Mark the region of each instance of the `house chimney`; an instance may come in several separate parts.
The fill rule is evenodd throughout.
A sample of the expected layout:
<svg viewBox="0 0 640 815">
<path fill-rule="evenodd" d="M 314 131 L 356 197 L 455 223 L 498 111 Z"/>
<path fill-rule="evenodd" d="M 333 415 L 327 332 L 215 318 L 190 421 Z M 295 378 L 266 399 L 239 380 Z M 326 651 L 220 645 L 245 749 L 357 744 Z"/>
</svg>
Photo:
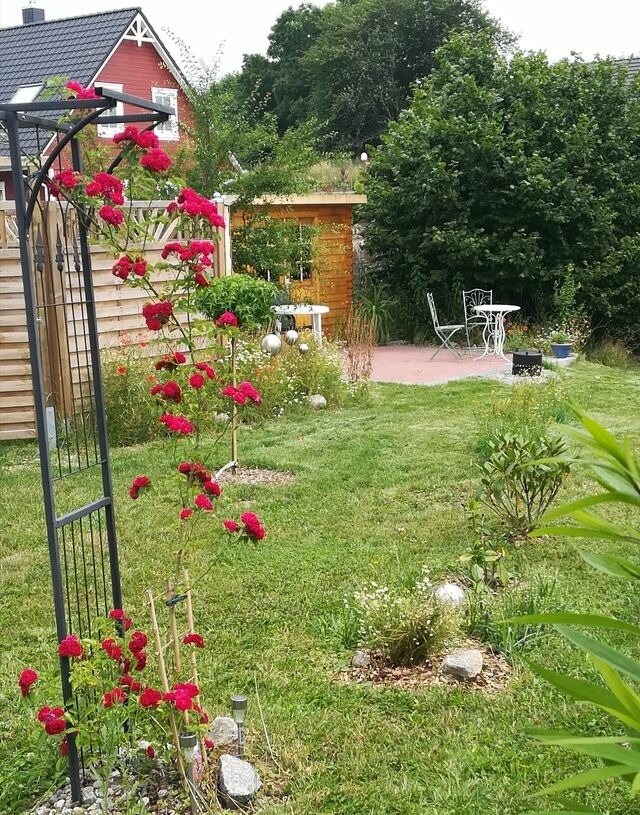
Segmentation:
<svg viewBox="0 0 640 815">
<path fill-rule="evenodd" d="M 30 0 L 28 7 L 22 8 L 22 14 L 23 24 L 26 25 L 34 23 L 45 21 L 45 13 L 44 9 L 34 6 L 35 0 Z"/>
</svg>

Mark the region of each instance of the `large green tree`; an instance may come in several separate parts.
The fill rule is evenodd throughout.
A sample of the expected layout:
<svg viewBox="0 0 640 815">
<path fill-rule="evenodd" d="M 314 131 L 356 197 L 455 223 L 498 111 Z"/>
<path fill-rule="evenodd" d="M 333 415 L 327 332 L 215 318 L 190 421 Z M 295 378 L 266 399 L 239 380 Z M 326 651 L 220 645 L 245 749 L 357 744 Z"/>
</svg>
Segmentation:
<svg viewBox="0 0 640 815">
<path fill-rule="evenodd" d="M 426 292 L 432 290 L 445 297 L 466 287 L 492 288 L 499 300 L 520 303 L 528 314 L 549 307 L 555 284 L 561 283 L 569 268 L 579 283 L 578 299 L 601 328 L 627 336 L 637 333 L 640 304 L 640 82 L 629 83 L 625 70 L 606 60 L 586 64 L 575 58 L 550 65 L 543 54 L 515 54 L 509 61 L 500 56 L 490 37 L 454 36 L 437 54 L 437 65 L 429 80 L 416 90 L 410 106 L 390 128 L 372 162 L 367 181 L 369 229 L 367 243 L 376 256 L 376 274 L 411 303 L 409 317 L 415 327 L 427 322 Z"/>
<path fill-rule="evenodd" d="M 487 31 L 503 45 L 510 39 L 482 9 L 480 0 L 339 0 L 321 8 L 307 3 L 287 9 L 276 21 L 271 30 L 267 58 L 256 55 L 246 56 L 237 88 L 243 99 L 257 93 L 267 109 L 275 113 L 280 131 L 313 118 L 317 120 L 324 145 L 328 150 L 347 149 L 359 153 L 367 143 L 377 143 L 381 134 L 406 104 L 412 84 L 427 76 L 433 68 L 433 54 L 453 31 Z"/>
</svg>

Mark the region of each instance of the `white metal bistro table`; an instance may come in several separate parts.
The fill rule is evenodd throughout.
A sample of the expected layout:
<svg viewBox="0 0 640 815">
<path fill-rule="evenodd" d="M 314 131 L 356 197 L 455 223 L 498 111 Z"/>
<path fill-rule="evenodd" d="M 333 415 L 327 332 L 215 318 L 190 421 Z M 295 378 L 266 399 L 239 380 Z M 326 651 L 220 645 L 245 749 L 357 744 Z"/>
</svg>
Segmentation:
<svg viewBox="0 0 640 815">
<path fill-rule="evenodd" d="M 285 316 L 311 316 L 312 320 L 312 330 L 316 341 L 318 345 L 322 345 L 322 315 L 328 313 L 330 310 L 328 306 L 322 305 L 287 304 L 271 307 L 278 317 Z M 278 319 L 276 322 L 276 329 L 279 333 L 281 329 L 281 324 Z"/>
<path fill-rule="evenodd" d="M 485 349 L 482 355 L 475 359 L 480 359 L 487 355 L 493 355 L 501 357 L 506 361 L 508 361 L 504 354 L 505 329 L 504 325 L 505 315 L 521 310 L 518 305 L 498 304 L 484 304 L 473 307 L 477 313 L 485 316 L 486 322 L 483 332 L 483 337 Z"/>
</svg>

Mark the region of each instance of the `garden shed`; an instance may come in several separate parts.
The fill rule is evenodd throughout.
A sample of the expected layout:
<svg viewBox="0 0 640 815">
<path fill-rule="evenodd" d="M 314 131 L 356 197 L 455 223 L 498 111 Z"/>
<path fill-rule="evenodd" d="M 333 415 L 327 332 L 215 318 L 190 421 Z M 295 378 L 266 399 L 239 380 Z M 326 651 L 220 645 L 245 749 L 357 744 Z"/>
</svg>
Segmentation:
<svg viewBox="0 0 640 815">
<path fill-rule="evenodd" d="M 253 201 L 252 208 L 264 211 L 272 218 L 293 221 L 299 225 L 302 237 L 305 227 L 310 227 L 310 256 L 308 261 L 300 264 L 299 275 L 291 279 L 290 295 L 293 302 L 326 305 L 331 309 L 323 320 L 323 330 L 331 335 L 341 320 L 346 317 L 351 307 L 353 291 L 353 208 L 366 202 L 366 195 L 347 192 L 324 192 L 301 195 L 263 197 Z M 236 200 L 234 196 L 225 196 L 224 203 L 227 228 L 222 274 L 230 274 L 233 268 L 233 230 L 242 227 L 248 216 L 248 211 L 234 206 Z"/>
</svg>

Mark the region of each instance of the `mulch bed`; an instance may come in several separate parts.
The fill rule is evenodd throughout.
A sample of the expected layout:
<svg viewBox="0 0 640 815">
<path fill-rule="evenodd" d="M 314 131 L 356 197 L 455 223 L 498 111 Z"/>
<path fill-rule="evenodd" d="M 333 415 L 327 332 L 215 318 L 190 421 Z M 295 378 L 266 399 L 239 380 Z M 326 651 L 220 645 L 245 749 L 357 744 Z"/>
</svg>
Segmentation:
<svg viewBox="0 0 640 815">
<path fill-rule="evenodd" d="M 467 641 L 459 647 L 464 648 L 473 648 L 483 651 L 483 667 L 481 673 L 473 679 L 465 679 L 441 672 L 440 666 L 445 655 L 455 649 L 450 649 L 435 656 L 428 662 L 412 666 L 396 667 L 373 661 L 370 666 L 363 668 L 350 667 L 340 672 L 337 681 L 393 687 L 408 690 L 417 690 L 439 686 L 451 686 L 467 691 L 478 691 L 491 695 L 505 690 L 513 675 L 513 669 L 502 655 L 493 652 L 483 644 L 476 641 Z"/>
<path fill-rule="evenodd" d="M 289 472 L 258 468 L 251 468 L 237 467 L 235 475 L 230 469 L 226 471 L 220 476 L 219 481 L 224 483 L 257 486 L 277 486 L 289 484 L 294 480 L 294 474 Z"/>
</svg>

